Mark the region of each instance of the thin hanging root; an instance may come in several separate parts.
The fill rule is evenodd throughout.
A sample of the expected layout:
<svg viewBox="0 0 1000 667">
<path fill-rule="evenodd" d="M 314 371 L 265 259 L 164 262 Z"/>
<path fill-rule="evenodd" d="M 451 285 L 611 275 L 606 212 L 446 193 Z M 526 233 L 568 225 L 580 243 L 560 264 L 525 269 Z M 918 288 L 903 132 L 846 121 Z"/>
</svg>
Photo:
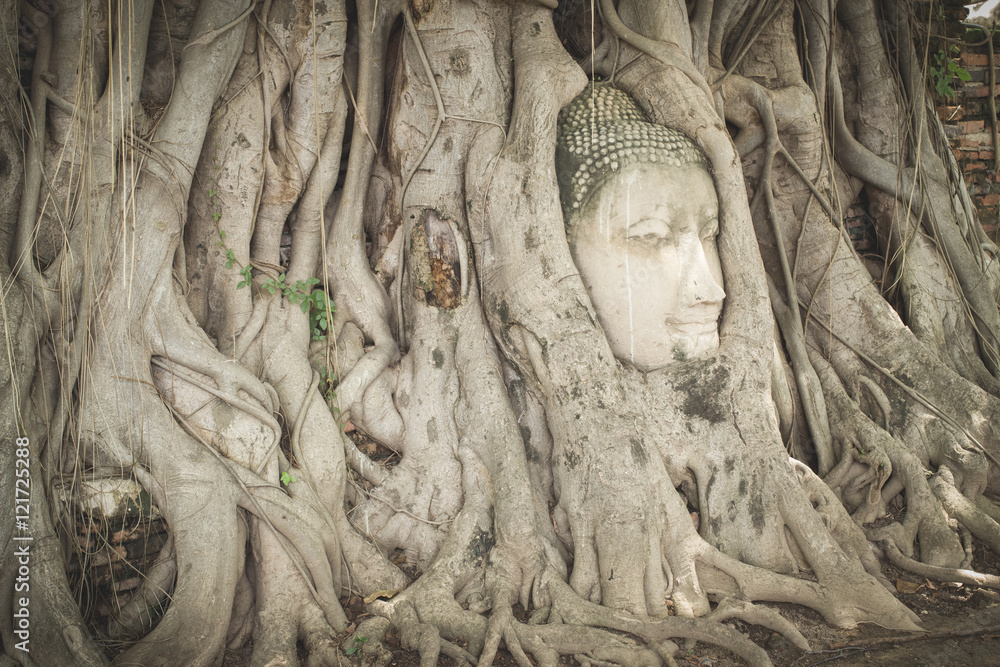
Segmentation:
<svg viewBox="0 0 1000 667">
<path fill-rule="evenodd" d="M 996 589 L 1000 589 L 1000 576 L 980 573 L 974 571 L 928 565 L 904 556 L 892 541 L 882 541 L 882 547 L 887 557 L 892 564 L 899 568 L 917 575 L 942 582 L 951 582 Z"/>
<path fill-rule="evenodd" d="M 233 407 L 255 418 L 272 431 L 275 443 L 274 448 L 280 442 L 282 433 L 280 425 L 275 418 L 262 407 L 254 404 L 239 397 L 237 391 L 228 391 L 215 388 L 179 370 L 185 368 L 184 364 L 168 357 L 159 358 L 154 356 L 150 360 L 152 364 L 188 383 L 218 398 Z M 264 461 L 269 460 L 273 450 L 266 455 Z M 262 468 L 263 463 L 258 469 L 258 474 Z M 170 364 L 165 363 L 163 359 L 168 360 Z"/>
<path fill-rule="evenodd" d="M 713 93 L 705 78 L 686 54 L 675 44 L 668 42 L 651 39 L 634 31 L 624 24 L 618 14 L 612 0 L 600 0 L 600 6 L 607 24 L 614 36 L 638 50 L 667 65 L 675 67 L 689 78 L 693 84 L 699 87 L 706 95 L 709 100 L 713 100 Z"/>
<path fill-rule="evenodd" d="M 1000 524 L 980 509 L 956 488 L 951 472 L 943 466 L 930 481 L 931 487 L 941 502 L 946 512 L 959 521 L 996 553 L 1000 553 Z"/>
<path fill-rule="evenodd" d="M 753 211 L 762 194 L 767 206 L 767 213 L 774 236 L 786 292 L 784 301 L 769 276 L 769 285 L 772 307 L 788 348 L 808 428 L 816 446 L 820 476 L 826 476 L 836 463 L 825 400 L 819 380 L 808 358 L 795 281 L 787 254 L 781 222 L 775 205 L 772 184 L 772 172 L 775 155 L 780 152 L 789 164 L 795 163 L 781 145 L 770 95 L 763 87 L 744 79 L 734 83 L 748 103 L 755 108 L 765 131 L 765 157 L 757 192 L 751 205 Z M 796 164 L 795 169 L 810 188 L 815 189 Z M 815 194 L 823 202 L 822 195 Z"/>
<path fill-rule="evenodd" d="M 731 59 L 731 63 L 722 76 L 713 83 L 713 90 L 719 90 L 722 84 L 737 68 L 765 28 L 771 23 L 783 3 L 778 0 L 769 8 L 769 14 L 761 21 L 760 16 L 769 2 L 759 2 L 754 8 L 753 12 L 746 23 L 733 50 L 735 56 Z"/>
<path fill-rule="evenodd" d="M 871 366 L 895 384 L 911 398 L 924 407 L 945 423 L 963 434 L 978 452 L 982 454 L 994 464 L 1000 467 L 1000 462 L 968 429 L 935 405 L 933 402 L 916 389 L 904 383 L 887 369 L 853 345 L 839 334 L 833 330 L 832 325 L 826 323 L 813 313 L 808 313 L 810 320 L 824 329 L 840 343 L 849 349 L 863 361 Z"/>
<path fill-rule="evenodd" d="M 173 547 L 173 536 L 168 536 L 155 561 L 146 573 L 140 586 L 128 595 L 118 599 L 111 619 L 109 633 L 112 637 L 117 638 L 129 633 L 136 633 L 151 628 L 157 614 L 161 614 L 166 608 L 166 601 L 172 589 L 176 574 L 177 563 Z"/>
<path fill-rule="evenodd" d="M 788 308 L 769 275 L 768 280 L 772 309 L 789 351 L 794 374 L 799 391 L 799 397 L 816 449 L 820 476 L 826 476 L 834 468 L 836 458 L 829 423 L 829 419 L 821 384 L 814 368 L 809 360 L 798 310 Z M 778 246 L 781 256 L 785 257 L 782 242 L 779 235 Z M 793 280 L 789 271 L 786 276 L 786 280 Z M 775 230 L 779 227 L 778 221 L 774 221 Z M 782 263 L 787 270 L 787 259 Z"/>
<path fill-rule="evenodd" d="M 263 521 L 275 536 L 282 535 L 260 503 L 265 500 L 252 492 L 250 487 L 267 489 L 276 487 L 258 476 L 248 469 L 225 457 L 201 437 L 187 420 L 170 405 L 165 403 L 166 407 L 186 432 L 220 461 L 240 487 L 247 502 L 241 506 Z M 326 583 L 324 592 L 330 594 L 321 596 L 314 583 L 314 578 L 307 574 L 300 559 L 295 557 L 289 550 L 284 541 L 278 540 L 286 554 L 301 575 L 318 606 L 327 614 L 328 622 L 338 631 L 347 625 L 345 615 L 333 590 L 332 572 L 328 573 L 331 581 L 325 582 L 322 576 L 323 572 L 318 556 L 312 559 L 315 570 L 313 573 L 316 581 Z M 292 521 L 299 519 L 296 505 L 289 505 L 294 501 L 281 493 L 278 498 L 267 499 L 279 506 L 276 514 L 285 517 L 292 515 Z M 145 487 L 148 483 L 142 479 L 138 467 L 135 472 Z M 292 543 L 293 537 L 288 530 L 287 540 Z M 250 480 L 249 486 L 243 477 Z M 328 603 L 327 599 L 332 599 L 333 603 Z"/>
<path fill-rule="evenodd" d="M 404 175 L 400 190 L 398 206 L 400 211 L 404 211 L 404 199 L 412 177 L 425 159 L 438 135 L 442 124 L 447 115 L 435 77 L 413 21 L 408 3 L 403 10 L 404 24 L 417 52 L 435 100 L 437 112 L 432 129 L 417 160 L 410 171 Z M 405 257 L 411 234 L 413 224 L 408 216 L 404 216 L 403 227 L 403 235 L 396 275 L 397 295 L 396 299 L 397 337 L 401 346 L 405 345 L 405 329 L 403 319 L 403 293 L 402 284 L 405 266 Z M 462 237 L 456 235 L 456 242 Z"/>
</svg>

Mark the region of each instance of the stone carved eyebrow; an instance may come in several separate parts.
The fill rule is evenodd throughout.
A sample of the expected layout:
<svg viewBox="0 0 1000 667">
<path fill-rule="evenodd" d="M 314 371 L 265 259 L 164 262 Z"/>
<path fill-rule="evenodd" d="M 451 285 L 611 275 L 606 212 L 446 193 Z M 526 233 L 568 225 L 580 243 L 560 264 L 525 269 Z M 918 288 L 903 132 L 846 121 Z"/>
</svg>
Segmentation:
<svg viewBox="0 0 1000 667">
<path fill-rule="evenodd" d="M 628 223 L 625 230 L 627 237 L 633 228 L 650 220 L 662 221 L 670 230 L 670 236 L 676 236 L 675 222 L 671 213 L 671 208 L 664 202 L 657 202 L 653 208 L 653 215 L 647 215 L 637 216 Z M 710 229 L 717 234 L 719 229 L 719 207 L 705 206 L 700 212 L 701 221 L 698 230 L 699 234 L 703 234 Z M 625 212 L 620 212 L 614 216 L 613 220 L 620 220 L 625 217 Z"/>
</svg>

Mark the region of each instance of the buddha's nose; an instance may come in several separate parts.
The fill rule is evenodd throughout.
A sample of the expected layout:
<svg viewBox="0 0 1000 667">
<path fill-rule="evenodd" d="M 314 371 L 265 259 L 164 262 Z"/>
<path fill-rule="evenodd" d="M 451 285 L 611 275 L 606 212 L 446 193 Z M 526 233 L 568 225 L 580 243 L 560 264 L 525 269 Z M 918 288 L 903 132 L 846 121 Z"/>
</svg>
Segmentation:
<svg viewBox="0 0 1000 667">
<path fill-rule="evenodd" d="M 681 269 L 681 301 L 685 306 L 712 305 L 721 303 L 725 297 L 725 293 L 714 272 L 705 251 L 702 241 L 694 234 L 685 234 L 680 241 L 679 248 L 682 262 Z"/>
</svg>

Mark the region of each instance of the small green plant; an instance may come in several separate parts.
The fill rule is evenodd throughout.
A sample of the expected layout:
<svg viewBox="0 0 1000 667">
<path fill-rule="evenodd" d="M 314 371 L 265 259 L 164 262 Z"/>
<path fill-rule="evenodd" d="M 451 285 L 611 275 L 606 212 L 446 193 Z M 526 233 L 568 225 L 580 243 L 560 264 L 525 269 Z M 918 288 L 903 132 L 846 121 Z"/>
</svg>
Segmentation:
<svg viewBox="0 0 1000 667">
<path fill-rule="evenodd" d="M 216 201 L 217 190 L 211 184 L 207 191 L 209 206 L 209 212 L 216 224 L 218 231 L 219 239 L 218 246 L 223 252 L 226 260 L 225 265 L 226 269 L 231 269 L 234 264 L 239 264 L 236 258 L 234 250 L 226 244 L 227 235 L 225 230 L 218 226 L 222 216 L 222 212 L 221 205 Z M 241 265 L 241 273 L 244 277 L 249 276 L 251 269 L 250 265 L 244 266 Z M 210 181 L 214 186 L 216 182 L 214 175 Z M 217 161 L 215 167 L 216 171 L 220 170 Z M 250 284 L 248 279 L 245 284 Z M 243 282 L 238 287 L 243 286 Z"/>
<path fill-rule="evenodd" d="M 248 264 L 242 267 L 240 271 L 241 281 L 237 285 L 237 289 L 242 289 L 242 288 L 250 285 L 252 280 L 252 265 Z"/>
<path fill-rule="evenodd" d="M 325 366 L 320 372 L 320 380 L 319 387 L 324 397 L 334 414 L 338 414 L 339 410 L 335 404 L 336 395 L 335 388 L 338 379 L 336 374 L 331 373 Z"/>
<path fill-rule="evenodd" d="M 358 651 L 361 646 L 365 643 L 369 641 L 367 637 L 358 636 L 354 638 L 354 644 L 345 649 L 345 655 L 352 655 Z"/>
<path fill-rule="evenodd" d="M 291 285 L 286 282 L 285 274 L 281 273 L 277 279 L 269 279 L 260 286 L 272 295 L 278 293 L 286 298 L 294 305 L 299 305 L 304 313 L 309 314 L 309 325 L 313 340 L 321 340 L 325 337 L 329 324 L 327 315 L 336 312 L 333 302 L 329 302 L 325 290 L 314 288 L 320 281 L 316 278 L 310 278 L 304 281 L 300 280 Z M 239 266 L 240 281 L 236 284 L 237 290 L 252 285 L 253 275 L 253 266 L 249 261 L 245 266 L 236 259 L 235 251 L 226 244 L 227 232 L 218 225 L 223 216 L 221 206 L 217 201 L 216 176 L 212 176 L 207 192 L 210 214 L 217 225 L 219 238 L 218 246 L 224 253 L 226 269 L 230 269 L 235 265 Z M 213 159 L 216 175 L 221 169 L 218 159 Z"/>
<path fill-rule="evenodd" d="M 949 46 L 947 53 L 943 48 L 933 55 L 934 64 L 929 67 L 930 76 L 935 88 L 935 92 L 939 97 L 950 100 L 955 100 L 956 92 L 953 87 L 956 78 L 963 82 L 971 80 L 971 74 L 952 58 L 959 53 L 958 47 L 953 44 Z"/>
<path fill-rule="evenodd" d="M 324 290 L 314 288 L 320 281 L 316 278 L 310 278 L 304 281 L 300 279 L 293 284 L 286 283 L 286 274 L 282 273 L 275 279 L 270 279 L 262 284 L 261 288 L 272 294 L 279 293 L 289 300 L 291 304 L 300 306 L 303 313 L 308 313 L 310 328 L 313 340 L 320 340 L 325 337 L 328 326 L 328 312 L 332 314 L 336 311 L 333 303 L 329 301 Z"/>
<path fill-rule="evenodd" d="M 286 487 L 293 483 L 297 481 L 289 472 L 283 471 L 280 476 L 280 483 Z"/>
</svg>

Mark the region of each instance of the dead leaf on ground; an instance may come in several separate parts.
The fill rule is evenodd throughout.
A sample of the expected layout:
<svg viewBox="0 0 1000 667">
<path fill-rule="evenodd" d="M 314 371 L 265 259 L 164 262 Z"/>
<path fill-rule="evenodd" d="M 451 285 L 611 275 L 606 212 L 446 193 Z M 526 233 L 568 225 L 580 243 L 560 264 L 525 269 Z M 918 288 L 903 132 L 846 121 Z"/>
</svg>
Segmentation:
<svg viewBox="0 0 1000 667">
<path fill-rule="evenodd" d="M 398 590 L 380 590 L 375 592 L 364 598 L 365 604 L 369 604 L 375 600 L 379 598 L 383 598 L 390 599 L 398 593 Z"/>
</svg>

